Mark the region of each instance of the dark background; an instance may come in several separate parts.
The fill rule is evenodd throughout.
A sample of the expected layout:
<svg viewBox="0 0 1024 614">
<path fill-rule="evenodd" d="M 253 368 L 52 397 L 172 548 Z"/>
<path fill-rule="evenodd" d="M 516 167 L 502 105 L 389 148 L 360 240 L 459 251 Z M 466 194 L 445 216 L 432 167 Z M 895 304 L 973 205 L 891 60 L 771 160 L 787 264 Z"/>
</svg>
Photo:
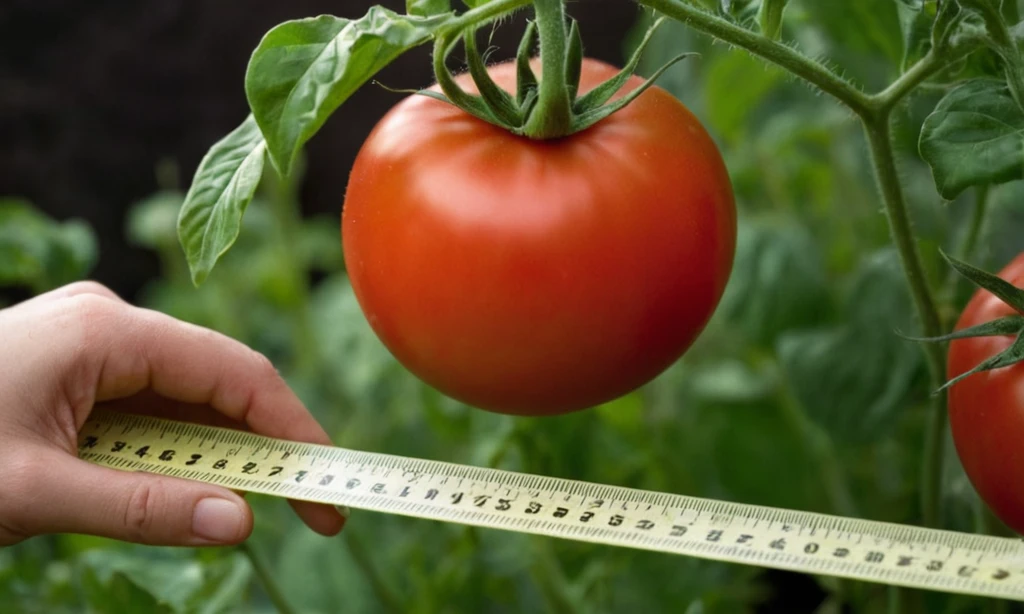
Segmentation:
<svg viewBox="0 0 1024 614">
<path fill-rule="evenodd" d="M 351 18 L 361 16 L 374 1 L 250 0 L 220 3 L 212 0 L 163 0 L 148 2 L 121 0 L 0 0 L 0 196 L 24 197 L 58 220 L 76 216 L 88 220 L 99 236 L 100 260 L 92 276 L 131 300 L 146 280 L 158 274 L 154 255 L 128 246 L 124 237 L 125 213 L 133 203 L 157 191 L 157 165 L 170 161 L 178 166 L 181 189 L 187 189 L 197 164 L 210 145 L 237 125 L 248 112 L 242 83 L 249 56 L 267 30 L 284 20 L 330 13 Z M 305 212 L 340 214 L 347 173 L 361 143 L 377 120 L 402 97 L 369 83 L 346 102 L 308 146 L 308 173 L 302 190 Z M 634 4 L 620 0 L 588 0 L 571 3 L 571 14 L 582 23 L 588 55 L 621 65 L 623 38 L 637 16 Z M 417 88 L 431 84 L 429 44 L 401 57 L 378 76 L 390 88 Z M 502 48 L 497 57 L 513 54 L 521 29 L 513 24 L 500 28 L 494 42 Z M 396 10 L 404 10 L 404 2 L 392 0 L 378 3 Z"/>
</svg>

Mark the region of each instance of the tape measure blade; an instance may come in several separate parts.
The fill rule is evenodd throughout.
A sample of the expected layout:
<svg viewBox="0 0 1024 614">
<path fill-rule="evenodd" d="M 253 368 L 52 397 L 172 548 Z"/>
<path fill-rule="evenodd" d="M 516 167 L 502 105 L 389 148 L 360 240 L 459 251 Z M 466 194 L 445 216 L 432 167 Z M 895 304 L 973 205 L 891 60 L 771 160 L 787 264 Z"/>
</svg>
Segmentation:
<svg viewBox="0 0 1024 614">
<path fill-rule="evenodd" d="M 277 440 L 239 431 L 109 412 L 96 412 L 80 433 L 80 454 L 85 460 L 116 469 L 145 471 L 221 485 L 233 489 L 411 517 L 715 560 L 946 592 L 1024 600 L 1024 541 L 742 504 L 434 461 Z"/>
</svg>

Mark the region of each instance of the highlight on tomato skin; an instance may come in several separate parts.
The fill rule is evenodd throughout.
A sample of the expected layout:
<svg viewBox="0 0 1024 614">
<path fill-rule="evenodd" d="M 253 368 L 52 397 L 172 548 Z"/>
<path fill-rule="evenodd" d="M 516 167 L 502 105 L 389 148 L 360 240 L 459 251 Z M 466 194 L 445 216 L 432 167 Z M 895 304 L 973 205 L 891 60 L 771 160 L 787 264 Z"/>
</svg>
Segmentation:
<svg viewBox="0 0 1024 614">
<path fill-rule="evenodd" d="M 953 442 L 966 474 L 981 498 L 999 519 L 1018 534 L 1024 534 L 1024 490 L 1020 487 L 1024 474 L 1024 455 L 1020 454 L 1024 437 L 1024 363 L 1018 363 L 1006 367 L 977 372 L 953 384 L 948 391 L 948 412 Z M 969 371 L 985 360 L 1007 349 L 1014 341 L 1013 335 L 970 336 L 951 341 L 948 350 L 947 376 L 951 379 Z M 986 290 L 978 288 L 962 311 L 955 327 L 958 331 L 1019 313 L 1011 306 Z M 1024 287 L 1024 253 L 1019 253 L 997 275 L 1017 287 Z"/>
<path fill-rule="evenodd" d="M 382 118 L 363 145 L 352 168 L 343 206 L 342 241 L 347 268 L 357 299 L 376 335 L 402 365 L 444 394 L 483 410 L 519 415 L 557 415 L 589 408 L 626 394 L 652 380 L 682 356 L 705 327 L 720 300 L 731 271 L 736 239 L 736 209 L 728 173 L 717 147 L 698 119 L 678 100 L 655 85 L 610 117 L 579 133 L 549 141 L 530 140 L 473 117 L 446 102 L 415 95 L 400 102 Z M 615 67 L 587 58 L 582 66 L 581 93 L 617 73 Z M 503 63 L 488 68 L 493 80 L 509 92 L 515 87 L 515 64 Z M 615 96 L 623 96 L 643 82 L 635 76 Z M 472 83 L 462 74 L 459 84 L 472 91 Z"/>
</svg>

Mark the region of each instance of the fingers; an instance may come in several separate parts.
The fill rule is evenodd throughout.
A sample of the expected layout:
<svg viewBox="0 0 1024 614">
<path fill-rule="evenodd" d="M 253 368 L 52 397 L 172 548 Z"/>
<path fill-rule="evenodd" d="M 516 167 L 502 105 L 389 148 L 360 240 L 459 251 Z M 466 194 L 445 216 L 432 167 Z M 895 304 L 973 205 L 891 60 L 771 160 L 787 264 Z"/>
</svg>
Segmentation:
<svg viewBox="0 0 1024 614">
<path fill-rule="evenodd" d="M 316 532 L 326 536 L 334 536 L 342 530 L 347 520 L 349 513 L 347 507 L 343 513 L 337 507 L 304 501 L 289 500 L 289 504 L 306 525 Z"/>
<path fill-rule="evenodd" d="M 101 354 L 84 359 L 102 365 L 93 382 L 96 401 L 126 397 L 147 389 L 166 399 L 188 404 L 212 407 L 228 420 L 245 425 L 255 433 L 296 441 L 330 445 L 330 438 L 290 388 L 268 359 L 239 342 L 224 335 L 180 321 L 158 312 L 111 303 L 99 307 L 87 325 L 100 328 L 86 336 L 96 341 L 86 345 Z M 344 521 L 334 507 L 314 504 L 293 505 L 298 514 L 312 529 L 331 536 L 341 530 Z"/>
<path fill-rule="evenodd" d="M 49 533 L 82 533 L 144 544 L 167 546 L 202 546 L 236 544 L 246 539 L 253 529 L 252 511 L 242 498 L 228 490 L 212 485 L 145 473 L 120 471 L 97 466 L 54 451 L 45 450 L 40 452 L 19 492 L 12 493 L 11 499 L 18 504 L 16 509 L 6 511 L 5 515 L 19 532 L 26 535 Z"/>
<path fill-rule="evenodd" d="M 104 402 L 102 406 L 107 409 L 140 415 L 166 418 L 193 423 L 243 430 L 249 430 L 244 423 L 237 422 L 218 412 L 213 412 L 206 406 L 175 401 L 159 396 L 149 390 L 145 390 L 131 397 Z M 288 501 L 295 511 L 311 529 L 323 535 L 332 536 L 341 531 L 347 518 L 347 512 L 339 513 L 337 508 L 304 501 Z"/>
</svg>

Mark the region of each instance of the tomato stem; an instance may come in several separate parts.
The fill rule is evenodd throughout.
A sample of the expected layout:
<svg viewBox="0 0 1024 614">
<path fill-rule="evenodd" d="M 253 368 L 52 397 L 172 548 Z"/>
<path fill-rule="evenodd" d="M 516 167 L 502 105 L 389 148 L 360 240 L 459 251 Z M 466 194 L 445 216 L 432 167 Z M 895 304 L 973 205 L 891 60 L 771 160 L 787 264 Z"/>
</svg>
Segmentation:
<svg viewBox="0 0 1024 614">
<path fill-rule="evenodd" d="M 295 610 L 290 605 L 277 583 L 272 572 L 249 542 L 244 542 L 237 547 L 250 561 L 254 573 L 272 604 L 280 614 L 294 614 Z"/>
<path fill-rule="evenodd" d="M 864 120 L 864 127 L 869 144 L 877 182 L 882 196 L 891 232 L 925 336 L 939 336 L 942 330 L 939 314 L 924 272 L 906 205 L 894 156 L 891 138 L 891 113 L 885 111 L 874 121 Z M 922 470 L 921 497 L 920 502 L 921 516 L 925 526 L 940 527 L 940 509 L 946 421 L 946 391 L 940 390 L 933 397 L 926 427 Z M 944 381 L 945 359 L 942 347 L 937 344 L 925 344 L 924 349 L 932 390 L 940 389 Z"/>
<path fill-rule="evenodd" d="M 543 139 L 560 137 L 571 133 L 572 121 L 572 102 L 566 78 L 567 35 L 563 0 L 534 0 L 536 21 L 540 42 L 541 73 L 539 81 L 538 100 L 522 130 L 523 134 L 532 138 Z"/>
<path fill-rule="evenodd" d="M 862 91 L 820 63 L 802 54 L 796 50 L 713 14 L 692 4 L 687 0 L 635 0 L 640 4 L 723 41 L 744 49 L 780 67 L 812 84 L 822 91 L 834 97 L 860 116 L 869 108 L 869 97 Z"/>
</svg>

